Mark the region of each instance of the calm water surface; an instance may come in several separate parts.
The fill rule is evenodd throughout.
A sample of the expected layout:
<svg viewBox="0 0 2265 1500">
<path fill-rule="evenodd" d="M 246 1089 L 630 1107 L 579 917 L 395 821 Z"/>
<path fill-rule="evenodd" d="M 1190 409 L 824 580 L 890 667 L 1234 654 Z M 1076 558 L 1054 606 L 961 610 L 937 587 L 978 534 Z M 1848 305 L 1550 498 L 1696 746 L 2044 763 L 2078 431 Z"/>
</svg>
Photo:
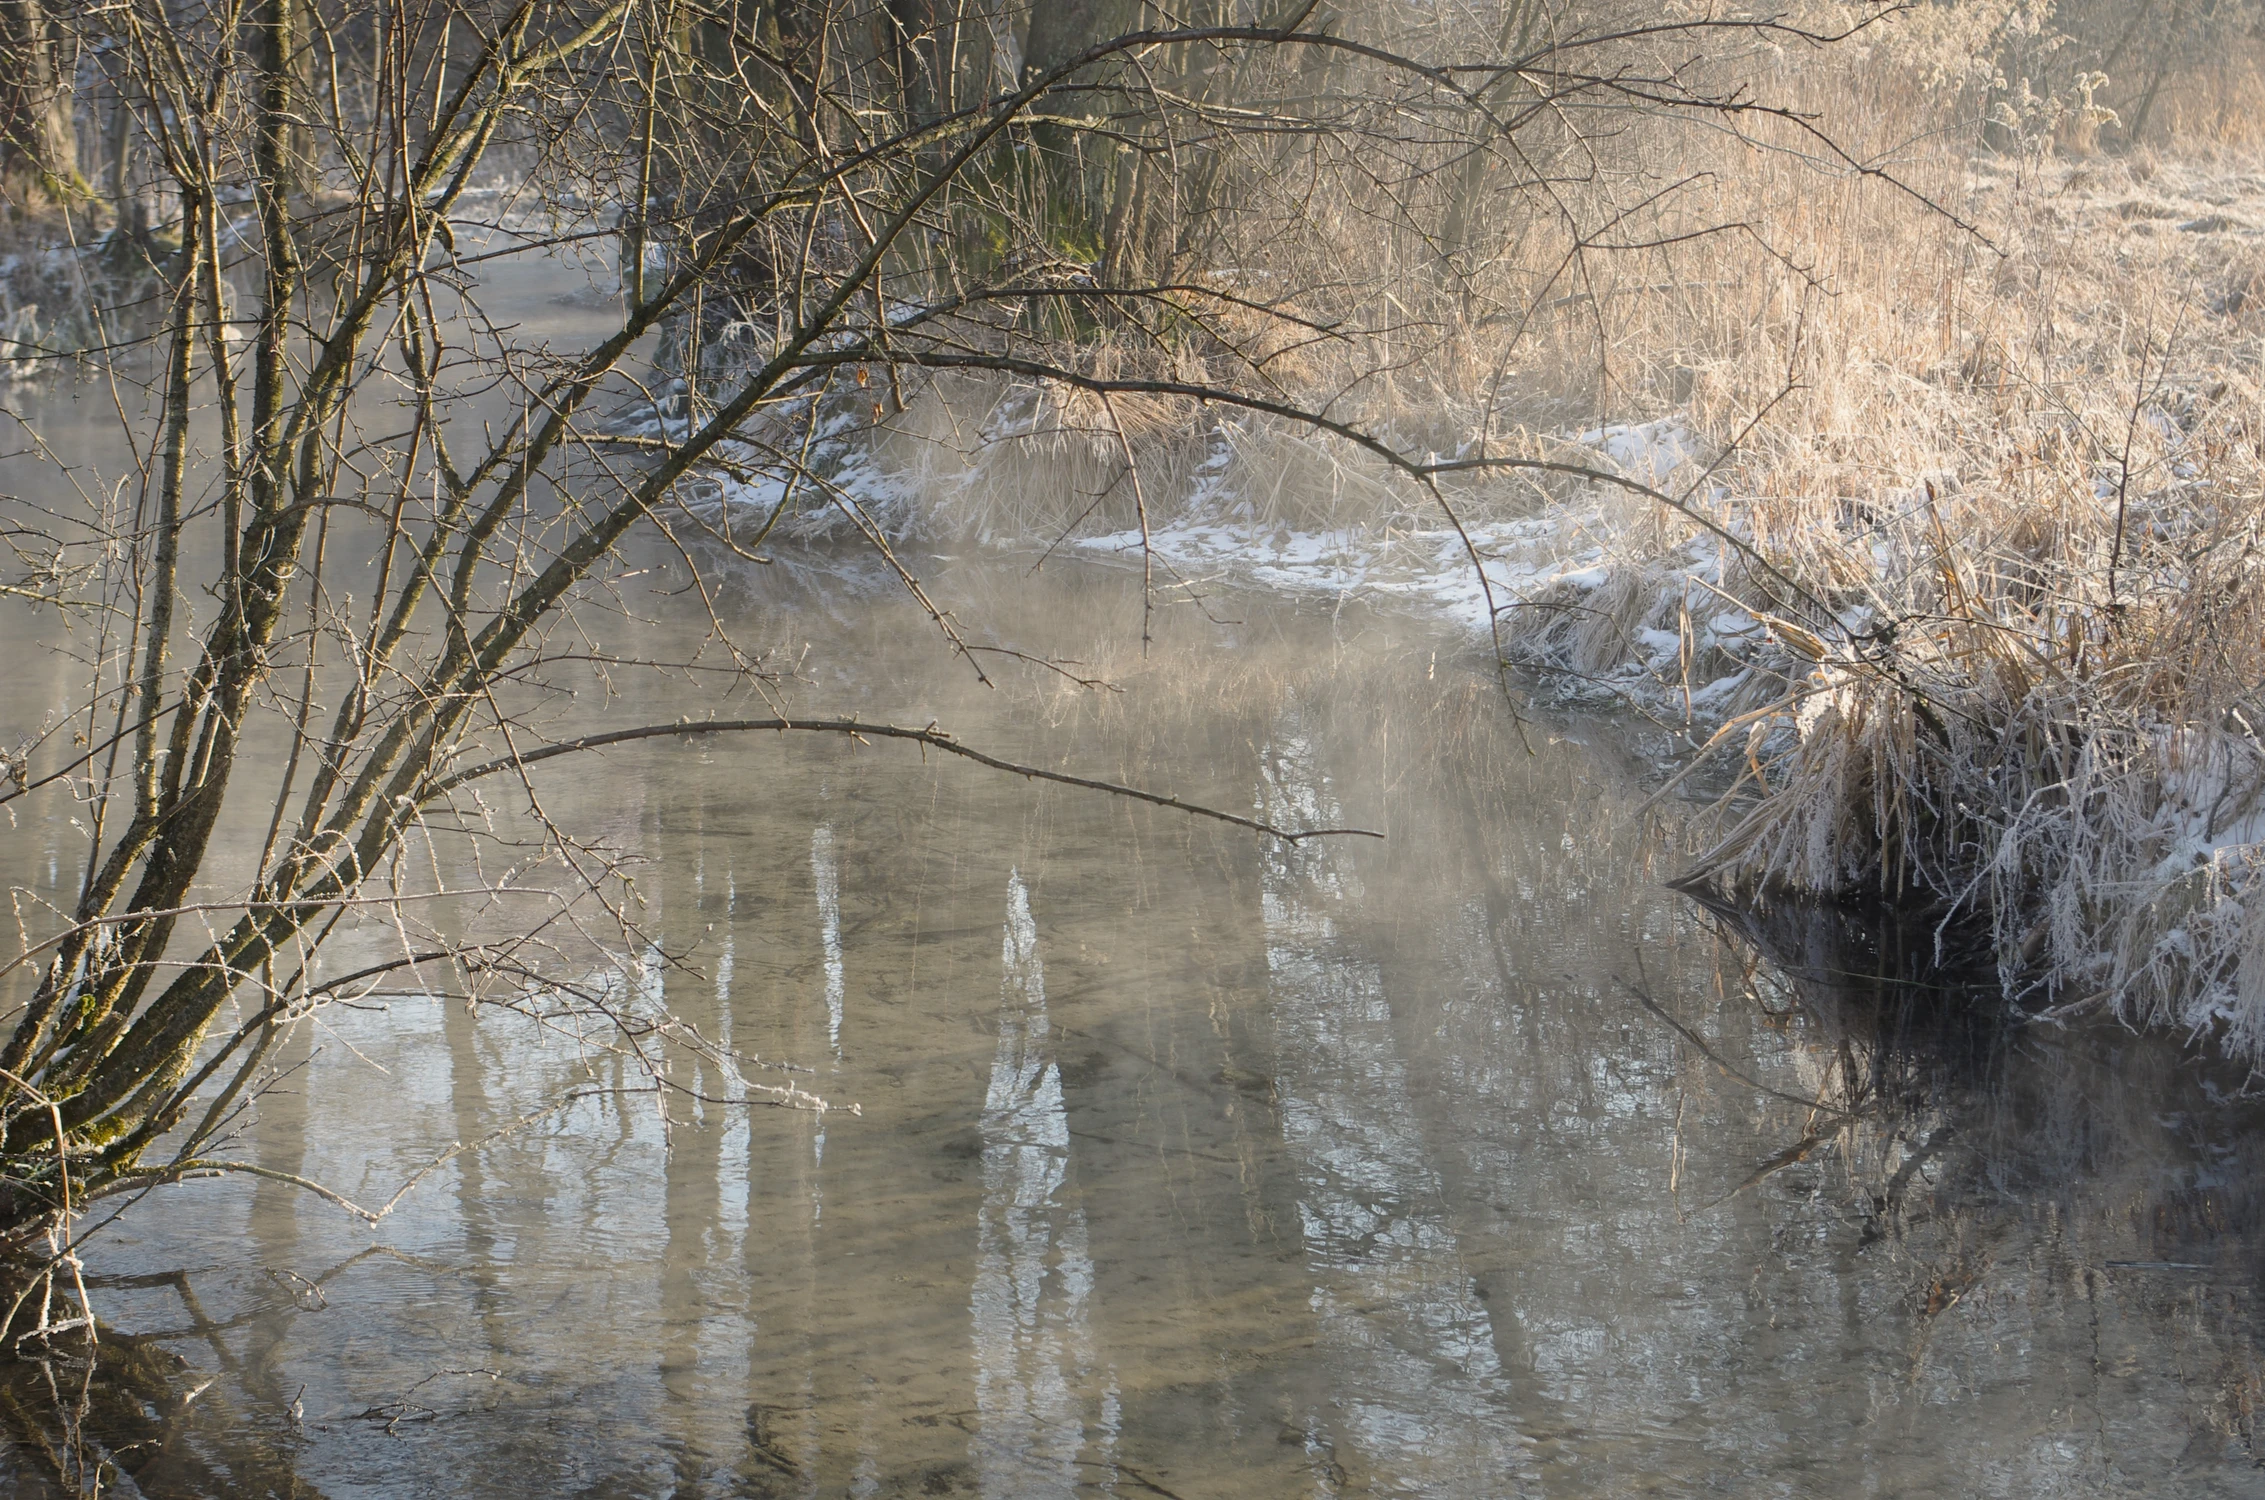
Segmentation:
<svg viewBox="0 0 2265 1500">
<path fill-rule="evenodd" d="M 2257 1495 L 2259 1114 L 2204 1064 L 2107 1027 L 1996 1029 L 1957 1018 L 1974 997 L 1846 924 L 1777 918 L 1759 950 L 1664 884 L 1686 852 L 1676 815 L 1637 815 L 1652 786 L 1623 724 L 1512 726 L 1495 695 L 1423 623 L 1241 596 L 1168 609 L 1145 656 L 1137 573 L 992 559 L 924 563 L 938 596 L 1002 645 L 1075 657 L 1124 691 L 1095 694 L 1003 658 L 981 688 L 910 603 L 848 562 L 802 557 L 725 591 L 723 618 L 797 674 L 778 691 L 796 710 L 942 722 L 987 749 L 1299 823 L 1356 823 L 1389 835 L 1295 845 L 883 745 L 712 738 L 554 763 L 540 773 L 549 812 L 635 866 L 648 948 L 631 955 L 618 992 L 800 1073 L 778 1074 L 859 1114 L 749 1107 L 739 1076 L 682 1063 L 677 1079 L 708 1101 L 611 1094 L 512 1132 L 562 1093 L 635 1076 L 522 1017 L 399 992 L 301 1031 L 236 1154 L 376 1202 L 456 1143 L 488 1141 L 433 1171 L 375 1232 L 310 1195 L 237 1179 L 151 1198 L 89 1248 L 99 1311 L 169 1371 L 144 1405 L 162 1435 L 129 1460 L 144 1494 L 384 1496 L 1488 1496 Z M 0 834 L 18 899 L 63 900 L 82 868 L 69 803 L 54 801 Z M 616 728 L 707 706 L 699 689 L 628 677 L 576 699 L 576 723 Z M 616 648 L 696 637 L 657 548 L 648 626 L 620 625 Z M 10 679 L 11 734 L 52 688 L 34 664 Z M 21 1441 L 0 1462 L 18 1494 L 48 1493 Z M 21 664 L 49 627 L 15 614 L 0 643 Z M 477 872 L 444 840 L 432 870 L 459 887 Z M 388 951 L 364 932 L 334 962 Z M 465 931 L 512 918 L 468 907 Z"/>
</svg>

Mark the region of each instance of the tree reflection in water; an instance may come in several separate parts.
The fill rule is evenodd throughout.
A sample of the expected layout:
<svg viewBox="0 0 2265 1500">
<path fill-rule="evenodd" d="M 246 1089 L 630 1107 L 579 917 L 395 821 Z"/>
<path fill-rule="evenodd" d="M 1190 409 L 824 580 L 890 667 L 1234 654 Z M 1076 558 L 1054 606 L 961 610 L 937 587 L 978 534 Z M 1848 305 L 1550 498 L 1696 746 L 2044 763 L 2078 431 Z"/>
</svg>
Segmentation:
<svg viewBox="0 0 2265 1500">
<path fill-rule="evenodd" d="M 1359 896 L 1359 882 L 1331 845 L 1272 843 L 1262 853 L 1262 897 L 1270 1001 L 1277 1043 L 1275 1085 L 1284 1141 L 1295 1164 L 1306 1262 L 1314 1283 L 1310 1303 L 1341 1400 L 1333 1421 L 1317 1411 L 1303 1413 L 1307 1451 L 1326 1478 L 1388 1493 L 1443 1493 L 1480 1475 L 1507 1484 L 1525 1465 L 1484 1303 L 1460 1252 L 1393 1031 L 1391 1007 L 1380 968 L 1339 942 L 1335 914 Z M 1268 820 L 1325 827 L 1341 818 L 1313 739 L 1302 731 L 1294 705 L 1281 716 L 1260 755 L 1260 804 Z"/>
<path fill-rule="evenodd" d="M 1615 725 L 1535 724 L 1529 755 L 1483 677 L 1431 672 L 1431 639 L 1376 616 L 1259 611 L 1232 651 L 1163 653 L 1127 702 L 879 683 L 874 711 L 950 722 L 1036 761 L 1094 767 L 1281 821 L 1358 822 L 1390 838 L 1288 847 L 854 747 L 672 747 L 559 781 L 546 795 L 605 817 L 609 847 L 648 860 L 647 925 L 668 942 L 614 977 L 744 1052 L 809 1066 L 809 1086 L 864 1115 L 746 1117 L 732 1076 L 696 1074 L 665 1128 L 647 1096 L 608 1097 L 459 1157 L 371 1241 L 361 1223 L 302 1197 L 186 1190 L 102 1242 L 97 1310 L 144 1339 L 90 1386 L 69 1352 L 16 1368 L 0 1480 L 33 1495 L 74 1440 L 120 1455 L 150 1496 L 311 1493 L 645 1496 L 1154 1494 L 1503 1496 L 2250 1493 L 2261 1118 L 2232 1078 L 2175 1045 L 2078 1018 L 2012 1024 L 1985 972 L 1935 960 L 1932 932 L 1847 911 L 1708 909 L 1663 886 L 1693 847 L 1677 817 L 1638 817 L 1655 782 Z M 306 1093 L 254 1121 L 246 1148 L 326 1182 L 382 1188 L 589 1079 L 570 1036 L 408 995 L 382 1011 L 340 1011 L 290 1081 Z M 1030 640 L 1140 616 L 1139 574 L 1048 574 L 1016 584 Z M 885 663 L 926 620 L 877 608 L 835 620 L 835 656 Z M 1136 645 L 1069 637 L 1094 670 L 1140 671 Z M 825 620 L 789 576 L 762 597 L 785 617 Z M 5 849 L 31 870 L 52 832 L 27 825 Z M 985 564 L 956 585 L 965 604 L 1001 575 Z"/>
<path fill-rule="evenodd" d="M 1043 967 L 1028 889 L 1018 871 L 1010 875 L 997 1046 L 981 1118 L 983 1190 L 972 1304 L 975 1352 L 974 1389 L 980 1426 L 971 1444 L 984 1495 L 1002 1500 L 1073 1493 L 1083 1477 L 1104 1483 L 1113 1478 L 1118 1397 L 1112 1380 L 1098 1370 L 1088 1316 L 1095 1277 L 1084 1214 L 1070 1189 L 1070 1139 L 1059 1066 L 1053 1055 Z"/>
</svg>

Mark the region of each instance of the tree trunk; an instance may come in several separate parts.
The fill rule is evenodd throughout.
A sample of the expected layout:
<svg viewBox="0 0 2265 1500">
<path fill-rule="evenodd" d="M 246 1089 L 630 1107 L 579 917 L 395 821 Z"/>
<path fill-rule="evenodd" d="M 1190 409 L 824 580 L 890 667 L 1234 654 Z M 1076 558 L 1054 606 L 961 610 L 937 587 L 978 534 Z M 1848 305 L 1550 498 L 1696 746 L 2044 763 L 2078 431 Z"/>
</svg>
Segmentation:
<svg viewBox="0 0 2265 1500">
<path fill-rule="evenodd" d="M 8 60 L 0 73 L 0 197 L 18 213 L 61 203 L 80 184 L 75 133 L 72 122 L 71 71 L 41 0 L 0 0 L 0 57 Z"/>
<path fill-rule="evenodd" d="M 1483 215 L 1488 171 L 1496 144 L 1489 112 L 1503 106 L 1522 85 L 1516 74 L 1507 74 L 1477 98 L 1466 111 L 1470 139 L 1466 154 L 1454 179 L 1438 248 L 1439 268 L 1449 281 L 1461 284 L 1466 292 L 1475 257 L 1477 228 Z M 1545 17 L 1541 0 L 1520 0 L 1508 9 L 1495 49 L 1497 61 L 1507 64 L 1526 53 Z"/>
<path fill-rule="evenodd" d="M 1023 50 L 1025 69 L 1049 70 L 1066 62 L 1122 28 L 1126 7 L 1121 0 L 1042 0 L 1034 8 Z"/>
<path fill-rule="evenodd" d="M 939 45 L 943 19 L 939 0 L 888 0 L 886 10 L 892 35 L 889 48 L 900 89 L 901 104 L 907 123 L 915 127 L 928 124 L 940 118 L 949 89 L 944 69 L 949 65 Z"/>
<path fill-rule="evenodd" d="M 1043 169 L 1044 207 L 1050 238 L 1057 248 L 1072 255 L 1099 254 L 1105 229 L 1108 183 L 1116 152 L 1105 148 L 1089 161 L 1078 128 L 1041 120 L 1033 124 L 1031 140 Z M 1042 0 L 1034 8 L 1023 48 L 1025 77 L 1055 70 L 1121 30 L 1128 7 L 1120 0 Z M 1036 109 L 1039 114 L 1083 115 L 1094 111 L 1094 99 L 1074 93 L 1043 101 Z M 1078 75 L 1078 82 L 1092 82 L 1092 69 Z"/>
<path fill-rule="evenodd" d="M 138 243 L 148 239 L 147 209 L 133 182 L 134 119 L 129 97 L 122 78 L 113 84 L 111 104 L 102 147 L 107 194 L 111 201 L 118 233 Z"/>
</svg>

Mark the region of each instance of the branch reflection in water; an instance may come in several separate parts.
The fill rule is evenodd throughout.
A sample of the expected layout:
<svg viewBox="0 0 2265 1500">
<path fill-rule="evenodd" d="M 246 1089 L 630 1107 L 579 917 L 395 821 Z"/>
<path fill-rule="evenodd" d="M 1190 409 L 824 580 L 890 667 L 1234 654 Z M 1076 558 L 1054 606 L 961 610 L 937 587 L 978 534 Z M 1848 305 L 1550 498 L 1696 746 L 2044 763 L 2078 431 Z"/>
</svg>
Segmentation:
<svg viewBox="0 0 2265 1500">
<path fill-rule="evenodd" d="M 63 1411 L 150 1495 L 222 1495 L 250 1474 L 277 1494 L 592 1495 L 1497 1494 L 2003 1492 L 2245 1493 L 2259 1367 L 2252 1320 L 2261 1122 L 2230 1080 L 2170 1046 L 2083 1023 L 2001 1027 L 1980 980 L 1906 968 L 1875 936 L 1788 913 L 1715 913 L 1664 886 L 1691 848 L 1675 817 L 1634 819 L 1653 782 L 1627 724 L 1534 724 L 1529 758 L 1484 676 L 1432 665 L 1434 629 L 1356 607 L 1321 613 L 1253 597 L 1160 611 L 1144 656 L 1138 572 L 925 561 L 938 601 L 1124 686 L 1098 695 L 1036 669 L 987 691 L 954 675 L 924 616 L 819 551 L 746 577 L 716 605 L 802 666 L 782 710 L 948 725 L 999 754 L 1158 788 L 1270 820 L 1357 822 L 1390 838 L 1284 845 L 1178 815 L 856 744 L 723 738 L 642 743 L 543 767 L 543 797 L 635 870 L 648 948 L 584 964 L 735 1049 L 811 1069 L 782 1076 L 864 1113 L 749 1112 L 721 1064 L 691 1063 L 665 1123 L 648 1095 L 600 1096 L 450 1160 L 375 1231 L 305 1195 L 221 1183 L 186 1191 L 102 1241 L 95 1302 L 119 1336 L 92 1385 L 65 1349 L 8 1388 L 7 1483 L 40 1495 Z M 364 1200 L 571 1089 L 612 1082 L 619 1065 L 514 1015 L 404 995 L 324 1017 L 239 1148 Z M 67 807 L 0 834 L 0 853 L 42 893 L 76 880 Z M 665 612 L 614 646 L 659 658 L 707 627 Z M 634 688 L 566 728 L 651 721 Z M 470 853 L 436 830 L 432 868 L 468 885 Z M 472 941 L 507 915 L 471 901 L 451 920 Z"/>
</svg>

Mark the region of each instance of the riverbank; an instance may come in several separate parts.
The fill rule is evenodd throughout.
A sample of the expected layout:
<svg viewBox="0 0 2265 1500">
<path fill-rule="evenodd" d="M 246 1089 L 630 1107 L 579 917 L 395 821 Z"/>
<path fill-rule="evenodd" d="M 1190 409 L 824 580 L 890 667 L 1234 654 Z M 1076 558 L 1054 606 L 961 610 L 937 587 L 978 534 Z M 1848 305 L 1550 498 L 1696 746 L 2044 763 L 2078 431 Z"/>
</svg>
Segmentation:
<svg viewBox="0 0 2265 1500">
<path fill-rule="evenodd" d="M 1991 931 L 2007 990 L 2034 1008 L 2101 1007 L 2258 1057 L 2265 1043 L 2265 758 L 2257 684 L 2265 679 L 2265 460 L 2258 338 L 2265 332 L 2265 161 L 2233 149 L 2184 157 L 1984 158 L 1931 205 L 1850 193 L 1803 274 L 1753 286 L 1750 317 L 1725 298 L 1651 326 L 1652 362 L 1675 364 L 1686 400 L 1601 427 L 1515 432 L 1488 450 L 1623 475 L 1674 501 L 1553 476 L 1459 474 L 1436 495 L 1348 444 L 1263 415 L 1160 404 L 1132 415 L 1006 386 L 914 407 L 832 468 L 835 491 L 793 501 L 779 481 L 723 480 L 730 510 L 864 516 L 887 535 L 1116 558 L 1143 567 L 1162 600 L 1187 601 L 1230 582 L 1418 610 L 1531 675 L 1551 700 L 1635 710 L 1689 762 L 1710 762 L 1719 837 L 1697 872 L 1745 894 L 1916 896 Z M 1755 207 L 1823 215 L 1760 183 Z"/>
<path fill-rule="evenodd" d="M 1914 896 L 1990 930 L 2006 988 L 2034 1009 L 2095 1007 L 2265 1057 L 2265 697 L 2265 584 L 2256 561 L 2265 524 L 2265 161 L 2231 109 L 2158 149 L 2070 156 L 2041 136 L 1972 156 L 1919 129 L 1942 104 L 1880 82 L 1895 69 L 1855 63 L 1776 84 L 1830 101 L 1834 119 L 1873 97 L 1871 169 L 1833 173 L 1736 140 L 1688 163 L 1718 189 L 1705 202 L 1647 208 L 1647 233 L 1697 235 L 1664 270 L 1616 258 L 1579 293 L 1541 296 L 1506 262 L 1472 278 L 1498 311 L 1449 315 L 1444 292 L 1394 324 L 1335 307 L 1301 345 L 1293 318 L 1141 350 L 1119 329 L 1078 346 L 1085 377 L 1188 381 L 1253 403 L 1039 384 L 1026 377 L 858 367 L 803 402 L 769 408 L 686 488 L 691 508 L 735 548 L 799 537 L 1101 558 L 1140 567 L 1158 604 L 1198 607 L 1215 587 L 1256 586 L 1416 612 L 1513 666 L 1552 702 L 1633 713 L 1713 802 L 1717 840 L 1694 871 L 1742 895 Z M 1236 317 L 1259 272 L 1194 270 L 1176 293 L 1188 329 Z M 609 434 L 642 443 L 672 435 L 700 399 L 680 385 L 618 415 Z M 723 366 L 762 344 L 744 324 L 717 327 Z M 1346 424 L 1337 434 L 1264 409 L 1268 395 Z M 1368 434 L 1429 477 L 1387 461 L 1351 434 Z M 582 292 L 617 293 L 600 268 Z M 1377 259 L 1363 284 L 1395 284 Z"/>
</svg>

